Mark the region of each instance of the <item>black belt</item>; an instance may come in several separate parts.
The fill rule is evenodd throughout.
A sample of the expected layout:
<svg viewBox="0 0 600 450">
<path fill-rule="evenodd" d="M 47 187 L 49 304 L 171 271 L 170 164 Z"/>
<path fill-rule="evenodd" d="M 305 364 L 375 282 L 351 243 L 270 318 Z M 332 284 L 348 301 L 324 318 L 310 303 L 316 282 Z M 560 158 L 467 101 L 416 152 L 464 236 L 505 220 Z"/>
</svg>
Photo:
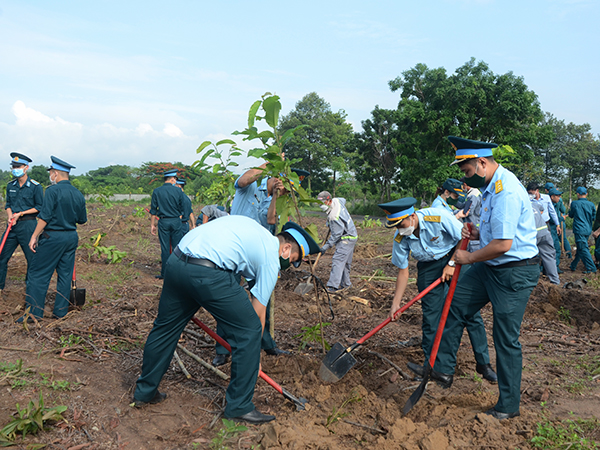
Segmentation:
<svg viewBox="0 0 600 450">
<path fill-rule="evenodd" d="M 173 252 L 179 259 L 187 263 L 206 267 L 221 270 L 223 270 L 211 261 L 207 259 L 197 258 L 189 256 L 185 254 L 177 247 L 176 247 Z"/>
<path fill-rule="evenodd" d="M 539 256 L 535 256 L 535 257 L 523 260 L 509 262 L 504 264 L 497 265 L 491 267 L 498 268 L 507 268 L 525 266 L 534 265 L 538 265 L 540 264 L 540 260 Z"/>
<path fill-rule="evenodd" d="M 37 218 L 37 214 L 25 214 L 27 215 L 22 215 L 19 219 L 19 221 L 35 220 Z"/>
</svg>

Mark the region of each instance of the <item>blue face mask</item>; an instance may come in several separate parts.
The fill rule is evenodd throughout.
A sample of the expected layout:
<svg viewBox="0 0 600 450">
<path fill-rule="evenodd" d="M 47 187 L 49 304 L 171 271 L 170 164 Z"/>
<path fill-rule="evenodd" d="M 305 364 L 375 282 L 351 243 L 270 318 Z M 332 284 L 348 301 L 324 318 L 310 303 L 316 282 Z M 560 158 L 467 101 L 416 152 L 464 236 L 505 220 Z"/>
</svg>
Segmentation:
<svg viewBox="0 0 600 450">
<path fill-rule="evenodd" d="M 24 175 L 24 171 L 23 168 L 13 168 L 12 171 L 12 175 L 18 178 L 19 178 Z"/>
</svg>

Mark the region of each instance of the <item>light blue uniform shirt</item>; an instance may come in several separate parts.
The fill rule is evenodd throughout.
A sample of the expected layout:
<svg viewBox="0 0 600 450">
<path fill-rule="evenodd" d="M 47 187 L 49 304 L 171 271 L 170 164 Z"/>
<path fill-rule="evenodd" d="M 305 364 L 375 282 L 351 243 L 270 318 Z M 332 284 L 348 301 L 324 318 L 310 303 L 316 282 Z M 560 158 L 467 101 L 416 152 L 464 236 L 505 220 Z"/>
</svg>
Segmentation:
<svg viewBox="0 0 600 450">
<path fill-rule="evenodd" d="M 482 249 L 494 239 L 512 239 L 512 245 L 508 252 L 494 259 L 485 261 L 486 264 L 494 266 L 535 257 L 538 253 L 536 238 L 537 233 L 530 199 L 524 187 L 513 173 L 499 165 L 490 182 L 482 192 L 481 216 L 479 229 L 480 233 L 480 244 Z"/>
<path fill-rule="evenodd" d="M 256 181 L 241 189 L 238 184 L 240 177 L 235 182 L 236 193 L 231 206 L 231 215 L 240 215 L 248 217 L 258 222 L 273 234 L 275 230 L 275 225 L 268 224 L 267 219 L 267 213 L 273 196 L 268 196 L 267 185 L 268 178 L 264 178 L 259 187 Z"/>
<path fill-rule="evenodd" d="M 256 280 L 255 286 L 250 290 L 262 305 L 266 306 L 277 281 L 280 268 L 279 255 L 279 239 L 270 233 L 254 220 L 241 216 L 227 216 L 207 223 L 188 232 L 179 243 L 178 247 L 185 255 L 197 258 L 208 259 L 221 268 L 241 275 L 248 280 Z"/>
<path fill-rule="evenodd" d="M 442 208 L 427 208 L 416 211 L 417 216 L 419 220 L 419 229 L 420 233 L 418 239 L 414 234 L 409 236 L 400 236 L 397 230 L 394 238 L 392 258 L 392 263 L 401 269 L 408 268 L 408 257 L 410 252 L 416 260 L 426 262 L 440 259 L 448 254 L 456 245 L 461 238 L 462 223 L 450 212 Z"/>
<path fill-rule="evenodd" d="M 559 220 L 552 202 L 549 195 L 545 194 L 540 194 L 540 198 L 538 200 L 534 199 L 530 201 L 535 202 L 540 205 L 542 210 L 541 213 L 544 222 L 548 222 L 551 218 L 554 223 L 550 225 L 558 226 Z"/>
<path fill-rule="evenodd" d="M 453 211 L 450 206 L 449 206 L 445 200 L 443 200 L 441 196 L 437 196 L 437 197 L 432 203 L 431 208 L 442 208 L 447 210 L 448 211 L 453 212 Z"/>
</svg>

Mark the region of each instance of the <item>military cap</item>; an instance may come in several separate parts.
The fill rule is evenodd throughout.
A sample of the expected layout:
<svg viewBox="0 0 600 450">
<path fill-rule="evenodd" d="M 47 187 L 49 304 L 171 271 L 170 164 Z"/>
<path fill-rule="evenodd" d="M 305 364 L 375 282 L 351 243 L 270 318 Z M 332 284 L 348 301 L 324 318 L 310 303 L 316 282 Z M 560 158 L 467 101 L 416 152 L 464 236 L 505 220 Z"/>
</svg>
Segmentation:
<svg viewBox="0 0 600 450">
<path fill-rule="evenodd" d="M 562 195 L 563 192 L 554 187 L 553 187 L 549 189 L 549 193 L 548 194 L 552 196 L 554 195 L 558 195 L 558 196 Z"/>
<path fill-rule="evenodd" d="M 307 170 L 292 168 L 291 170 L 298 175 L 299 179 L 299 180 L 301 183 L 304 179 L 310 175 L 310 172 L 306 171 Z"/>
<path fill-rule="evenodd" d="M 51 156 L 51 160 L 52 162 L 50 166 L 47 170 L 49 170 L 53 169 L 70 173 L 70 170 L 75 168 L 76 167 L 54 156 Z"/>
<path fill-rule="evenodd" d="M 292 264 L 296 267 L 300 266 L 303 258 L 309 254 L 315 254 L 320 253 L 320 247 L 312 237 L 300 226 L 292 221 L 288 221 L 282 228 L 282 232 L 284 231 L 290 234 L 298 244 L 300 248 L 300 259 Z"/>
<path fill-rule="evenodd" d="M 497 147 L 497 144 L 461 138 L 454 136 L 448 136 L 448 139 L 456 152 L 455 159 L 451 164 L 452 165 L 472 159 L 493 156 L 493 152 L 492 149 Z"/>
<path fill-rule="evenodd" d="M 178 172 L 178 169 L 172 169 L 167 171 L 166 170 L 163 174 L 163 177 L 176 177 Z"/>
<path fill-rule="evenodd" d="M 587 193 L 587 189 L 585 187 L 581 186 L 579 186 L 578 188 L 577 186 L 576 193 L 582 195 L 588 194 Z"/>
<path fill-rule="evenodd" d="M 551 182 L 547 182 L 546 184 L 545 182 L 544 188 L 547 190 L 552 190 L 550 189 L 555 188 L 555 185 Z"/>
<path fill-rule="evenodd" d="M 23 154 L 15 152 L 10 153 L 10 155 L 12 159 L 11 164 L 12 166 L 29 165 L 32 161 L 30 158 Z"/>
<path fill-rule="evenodd" d="M 462 188 L 462 182 L 456 179 L 450 178 L 448 178 L 443 184 L 443 189 L 447 190 L 454 193 L 461 195 L 463 191 Z"/>
<path fill-rule="evenodd" d="M 186 181 L 182 179 L 178 180 L 176 182 L 177 185 L 185 186 L 186 185 Z"/>
<path fill-rule="evenodd" d="M 417 202 L 415 198 L 411 197 L 408 197 L 377 205 L 386 213 L 387 219 L 387 223 L 384 225 L 388 228 L 394 228 L 403 220 L 415 212 L 414 206 Z"/>
</svg>

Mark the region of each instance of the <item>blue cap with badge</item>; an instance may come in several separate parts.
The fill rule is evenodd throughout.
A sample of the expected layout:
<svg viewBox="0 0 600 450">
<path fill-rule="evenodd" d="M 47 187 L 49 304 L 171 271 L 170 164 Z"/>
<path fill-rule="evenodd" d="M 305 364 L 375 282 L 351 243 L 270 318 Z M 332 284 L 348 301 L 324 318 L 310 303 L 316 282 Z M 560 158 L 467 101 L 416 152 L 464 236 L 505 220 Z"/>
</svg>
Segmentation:
<svg viewBox="0 0 600 450">
<path fill-rule="evenodd" d="M 176 182 L 177 185 L 185 186 L 186 185 L 186 181 L 182 179 L 178 179 Z"/>
<path fill-rule="evenodd" d="M 550 189 L 555 188 L 555 186 L 552 182 L 546 182 L 544 186 L 545 189 L 548 190 L 552 190 Z"/>
<path fill-rule="evenodd" d="M 163 174 L 163 177 L 167 178 L 168 177 L 176 177 L 178 172 L 178 169 L 172 169 L 167 171 L 166 170 Z"/>
<path fill-rule="evenodd" d="M 52 169 L 62 171 L 69 173 L 70 173 L 70 170 L 75 168 L 76 167 L 54 156 L 51 156 L 51 160 L 52 162 L 49 168 L 47 169 L 48 171 Z"/>
<path fill-rule="evenodd" d="M 282 232 L 288 232 L 298 244 L 300 248 L 300 259 L 292 264 L 297 268 L 301 263 L 303 258 L 309 254 L 316 254 L 321 252 L 320 247 L 307 231 L 297 224 L 289 220 L 282 228 Z"/>
<path fill-rule="evenodd" d="M 578 186 L 576 190 L 576 193 L 582 195 L 586 195 L 587 193 L 587 189 L 584 187 L 582 186 Z"/>
<path fill-rule="evenodd" d="M 462 182 L 456 179 L 452 178 L 449 178 L 443 183 L 442 188 L 444 189 L 462 196 L 463 191 L 462 188 Z"/>
<path fill-rule="evenodd" d="M 499 147 L 497 144 L 461 138 L 454 136 L 448 136 L 448 139 L 456 153 L 455 158 L 451 165 L 457 164 L 472 159 L 493 156 L 493 148 Z"/>
<path fill-rule="evenodd" d="M 388 228 L 393 228 L 400 224 L 402 220 L 403 220 L 415 212 L 414 206 L 418 200 L 412 197 L 408 197 L 377 205 L 386 213 L 387 223 L 384 225 Z"/>
<path fill-rule="evenodd" d="M 549 189 L 549 193 L 547 193 L 551 196 L 558 195 L 558 196 L 562 195 L 563 192 L 559 190 L 554 187 L 553 187 Z"/>
<path fill-rule="evenodd" d="M 29 165 L 32 161 L 30 158 L 23 154 L 15 152 L 13 152 L 9 154 L 12 159 L 10 164 L 13 166 Z"/>
</svg>

